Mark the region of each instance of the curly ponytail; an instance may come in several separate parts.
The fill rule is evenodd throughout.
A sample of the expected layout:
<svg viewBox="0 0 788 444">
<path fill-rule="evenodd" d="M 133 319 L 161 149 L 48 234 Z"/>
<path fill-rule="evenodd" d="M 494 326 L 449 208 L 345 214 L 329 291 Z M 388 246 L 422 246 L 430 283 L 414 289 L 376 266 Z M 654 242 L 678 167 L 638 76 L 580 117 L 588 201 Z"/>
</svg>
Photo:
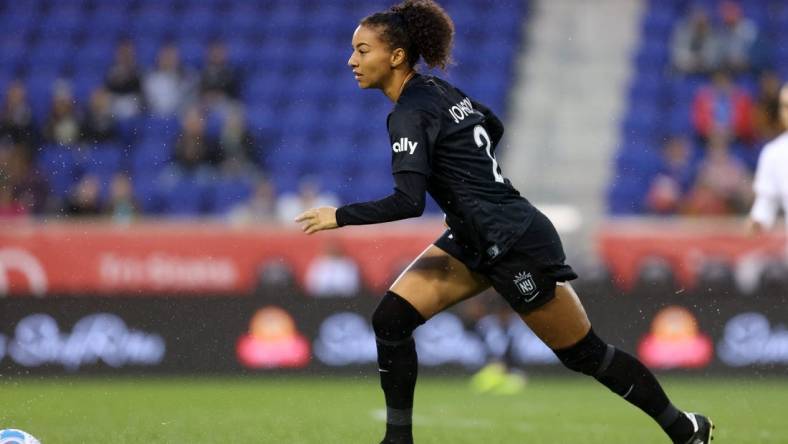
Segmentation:
<svg viewBox="0 0 788 444">
<path fill-rule="evenodd" d="M 392 7 L 387 11 L 373 14 L 363 19 L 361 25 L 380 28 L 382 39 L 393 49 L 402 48 L 406 51 L 408 65 L 415 66 L 421 57 L 430 68 L 439 67 L 444 70 L 451 61 L 451 50 L 454 31 L 454 24 L 444 9 L 432 0 L 404 0 L 403 2 Z"/>
</svg>

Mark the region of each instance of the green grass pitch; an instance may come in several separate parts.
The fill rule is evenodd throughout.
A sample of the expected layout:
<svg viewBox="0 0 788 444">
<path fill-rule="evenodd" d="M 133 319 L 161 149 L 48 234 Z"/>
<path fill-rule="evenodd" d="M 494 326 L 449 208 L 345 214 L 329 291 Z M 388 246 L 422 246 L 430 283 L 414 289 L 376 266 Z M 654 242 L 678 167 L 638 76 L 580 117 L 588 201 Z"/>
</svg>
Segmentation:
<svg viewBox="0 0 788 444">
<path fill-rule="evenodd" d="M 382 394 L 372 376 L 363 378 L 255 376 L 226 378 L 129 378 L 107 379 L 64 378 L 5 378 L 0 381 L 0 428 L 12 427 L 30 431 L 46 444 L 69 443 L 248 443 L 319 444 L 378 443 L 384 426 Z M 523 393 L 516 395 L 477 394 L 469 389 L 466 378 L 440 378 L 422 377 L 417 391 L 414 418 L 415 441 L 420 444 L 501 443 L 557 444 L 564 443 L 665 443 L 669 442 L 650 419 L 590 379 L 532 377 Z M 664 378 L 665 388 L 678 406 L 707 413 L 716 423 L 715 443 L 788 443 L 788 423 L 785 411 L 788 400 L 788 379 L 752 379 Z"/>
</svg>

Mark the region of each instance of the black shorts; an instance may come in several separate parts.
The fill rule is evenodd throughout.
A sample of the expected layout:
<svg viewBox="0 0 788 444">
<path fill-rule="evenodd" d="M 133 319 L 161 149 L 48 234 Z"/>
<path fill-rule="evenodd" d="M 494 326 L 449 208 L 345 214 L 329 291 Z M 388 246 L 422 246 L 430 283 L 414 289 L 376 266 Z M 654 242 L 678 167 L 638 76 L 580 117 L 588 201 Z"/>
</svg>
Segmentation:
<svg viewBox="0 0 788 444">
<path fill-rule="evenodd" d="M 434 244 L 465 264 L 472 270 L 487 277 L 496 291 L 505 299 L 516 312 L 524 314 L 550 301 L 555 295 L 555 283 L 573 280 L 578 277 L 572 268 L 564 262 L 566 258 L 559 235 L 550 220 L 543 214 L 537 211 L 532 223 L 518 241 L 501 257 L 491 264 L 485 264 L 475 267 L 470 264 L 478 263 L 478 257 L 469 257 L 467 250 L 462 248 L 453 237 L 450 230 L 446 231 Z"/>
</svg>

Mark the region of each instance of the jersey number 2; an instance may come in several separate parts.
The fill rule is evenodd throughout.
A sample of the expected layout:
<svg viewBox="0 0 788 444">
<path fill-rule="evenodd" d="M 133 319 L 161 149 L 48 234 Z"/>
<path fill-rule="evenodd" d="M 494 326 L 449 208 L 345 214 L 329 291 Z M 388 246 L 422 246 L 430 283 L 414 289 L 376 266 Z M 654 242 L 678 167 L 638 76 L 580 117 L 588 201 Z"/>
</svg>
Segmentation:
<svg viewBox="0 0 788 444">
<path fill-rule="evenodd" d="M 496 182 L 504 183 L 504 178 L 500 172 L 497 162 L 491 151 L 491 140 L 485 128 L 481 125 L 476 125 L 473 131 L 474 141 L 479 148 L 485 148 L 487 156 L 492 160 L 492 171 Z"/>
</svg>

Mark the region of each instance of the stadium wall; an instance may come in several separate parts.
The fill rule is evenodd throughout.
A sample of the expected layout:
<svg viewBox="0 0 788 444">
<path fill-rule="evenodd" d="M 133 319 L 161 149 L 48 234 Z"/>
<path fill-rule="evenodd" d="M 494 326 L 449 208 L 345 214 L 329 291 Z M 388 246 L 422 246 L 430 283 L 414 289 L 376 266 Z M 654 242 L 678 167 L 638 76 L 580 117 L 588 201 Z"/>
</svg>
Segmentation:
<svg viewBox="0 0 788 444">
<path fill-rule="evenodd" d="M 361 229 L 309 237 L 277 227 L 237 228 L 207 224 L 144 225 L 129 227 L 84 223 L 5 227 L 0 237 L 1 280 L 7 296 L 0 298 L 0 374 L 252 373 L 291 372 L 374 374 L 375 356 L 374 337 L 368 322 L 383 288 L 400 269 L 443 229 L 440 224 L 393 224 L 385 229 Z M 666 264 L 676 263 L 676 271 L 688 268 L 682 257 L 725 257 L 742 259 L 746 244 L 761 252 L 780 244 L 781 237 L 747 243 L 735 233 L 722 233 L 682 237 L 682 229 L 673 228 L 670 235 L 650 231 L 646 223 L 637 230 L 616 226 L 600 234 L 600 250 L 613 271 L 612 275 L 585 275 L 576 284 L 596 330 L 612 343 L 634 353 L 656 370 L 693 374 L 788 374 L 788 309 L 785 304 L 785 286 L 764 286 L 750 294 L 730 280 L 708 278 L 696 267 L 691 281 L 679 273 L 675 281 L 654 275 L 639 275 L 621 264 L 645 263 L 667 247 Z M 466 303 L 436 317 L 417 331 L 419 355 L 426 372 L 467 372 L 478 368 L 508 348 L 513 362 L 529 371 L 565 373 L 549 350 L 519 321 L 495 316 L 496 294 L 484 294 L 476 307 Z M 329 242 L 338 242 L 359 264 L 364 281 L 364 292 L 350 297 L 316 298 L 305 294 L 301 282 L 308 263 Z M 102 271 L 102 256 L 124 265 L 112 272 Z M 266 264 L 284 265 L 294 273 L 266 273 Z M 172 258 L 181 265 L 161 265 L 162 258 Z M 181 277 L 162 280 L 172 270 Z"/>
</svg>

